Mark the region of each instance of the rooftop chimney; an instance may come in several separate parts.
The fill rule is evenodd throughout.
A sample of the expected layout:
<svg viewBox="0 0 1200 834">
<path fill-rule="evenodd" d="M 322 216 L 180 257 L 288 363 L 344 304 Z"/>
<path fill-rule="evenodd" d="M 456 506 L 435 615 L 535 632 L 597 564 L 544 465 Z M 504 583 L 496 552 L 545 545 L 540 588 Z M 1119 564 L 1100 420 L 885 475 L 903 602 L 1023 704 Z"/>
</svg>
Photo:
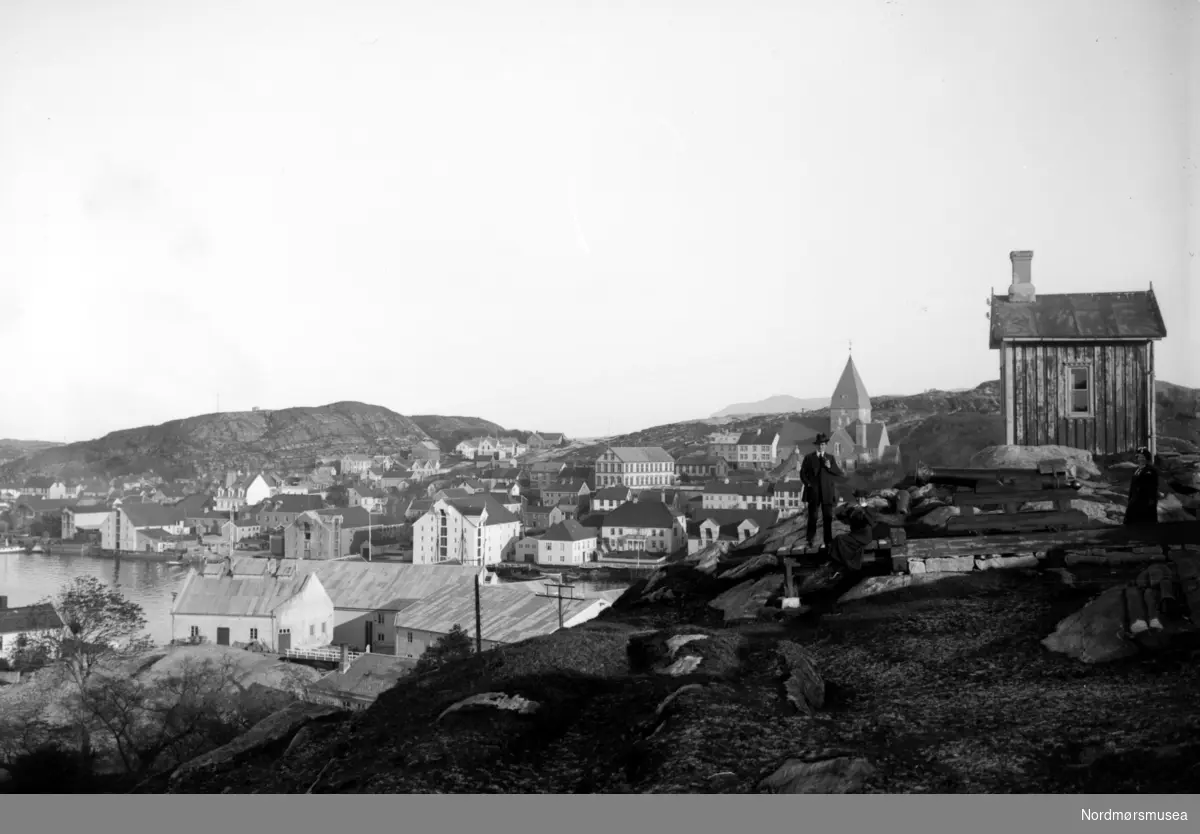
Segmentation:
<svg viewBox="0 0 1200 834">
<path fill-rule="evenodd" d="M 342 673 L 346 673 L 350 667 L 349 656 L 349 650 L 347 644 L 342 644 L 340 656 L 340 670 Z"/>
<path fill-rule="evenodd" d="M 1033 251 L 1011 251 L 1010 256 L 1013 280 L 1009 288 L 1009 302 L 1032 302 L 1036 300 L 1035 288 L 1031 281 L 1031 262 L 1033 255 Z"/>
</svg>

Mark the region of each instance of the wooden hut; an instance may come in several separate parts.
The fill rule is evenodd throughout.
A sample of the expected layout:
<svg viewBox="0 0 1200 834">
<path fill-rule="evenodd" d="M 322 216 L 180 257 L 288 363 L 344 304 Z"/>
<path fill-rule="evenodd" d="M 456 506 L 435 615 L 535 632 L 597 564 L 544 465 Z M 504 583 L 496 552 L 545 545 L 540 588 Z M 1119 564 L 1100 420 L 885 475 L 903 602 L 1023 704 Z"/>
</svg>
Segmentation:
<svg viewBox="0 0 1200 834">
<path fill-rule="evenodd" d="M 992 295 L 990 308 L 990 347 L 1000 351 L 1002 406 L 1006 424 L 1007 445 L 1059 445 L 1086 450 L 1100 456 L 1127 453 L 1145 445 L 1156 451 L 1154 400 L 1154 341 L 1166 337 L 1166 327 L 1152 287 L 1145 291 L 1037 295 L 1031 280 L 1032 251 L 1011 251 L 1013 280 L 1007 295 Z"/>
</svg>

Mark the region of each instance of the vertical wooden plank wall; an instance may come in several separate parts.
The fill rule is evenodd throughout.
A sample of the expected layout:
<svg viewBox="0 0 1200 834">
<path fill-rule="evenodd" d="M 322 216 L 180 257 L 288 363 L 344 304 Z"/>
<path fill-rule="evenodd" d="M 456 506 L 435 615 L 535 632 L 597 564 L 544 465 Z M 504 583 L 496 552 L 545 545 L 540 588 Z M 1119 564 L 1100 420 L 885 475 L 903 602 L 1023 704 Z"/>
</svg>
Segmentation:
<svg viewBox="0 0 1200 834">
<path fill-rule="evenodd" d="M 1153 401 L 1149 383 L 1152 378 L 1152 348 L 1150 343 L 1109 342 L 1105 343 L 1011 343 L 1005 346 L 1012 359 L 1005 362 L 1002 375 L 1005 394 L 1011 404 L 1014 437 L 1008 441 L 1020 445 L 1061 445 L 1087 450 L 1100 455 L 1128 452 L 1153 439 Z M 1084 365 L 1092 368 L 1094 416 L 1087 418 L 1068 418 L 1070 387 L 1066 368 L 1071 365 Z"/>
</svg>

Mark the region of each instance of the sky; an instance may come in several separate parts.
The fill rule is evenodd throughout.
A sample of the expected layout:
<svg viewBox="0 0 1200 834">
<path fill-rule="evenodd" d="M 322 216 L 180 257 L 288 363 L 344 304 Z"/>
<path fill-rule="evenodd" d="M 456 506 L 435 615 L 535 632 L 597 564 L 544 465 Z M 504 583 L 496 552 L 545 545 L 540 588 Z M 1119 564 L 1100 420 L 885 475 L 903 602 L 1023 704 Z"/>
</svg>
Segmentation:
<svg viewBox="0 0 1200 834">
<path fill-rule="evenodd" d="M 595 437 L 706 416 L 730 404 L 778 395 L 829 396 L 850 351 L 872 396 L 969 387 L 998 376 L 999 353 L 988 349 L 987 297 L 1011 283 L 1010 250 L 1033 250 L 1032 280 L 1041 292 L 1138 291 L 1154 283 L 1170 332 L 1156 350 L 1158 378 L 1200 388 L 1200 215 L 1200 48 L 1200 3 L 1183 0 L 885 0 L 842 3 L 795 0 L 647 0 L 638 3 L 484 2 L 5 0 L 0 7 L 0 319 L 10 370 L 0 403 L 0 436 L 65 442 L 209 412 L 367 401 L 404 414 L 476 415 L 513 428 Z"/>
</svg>

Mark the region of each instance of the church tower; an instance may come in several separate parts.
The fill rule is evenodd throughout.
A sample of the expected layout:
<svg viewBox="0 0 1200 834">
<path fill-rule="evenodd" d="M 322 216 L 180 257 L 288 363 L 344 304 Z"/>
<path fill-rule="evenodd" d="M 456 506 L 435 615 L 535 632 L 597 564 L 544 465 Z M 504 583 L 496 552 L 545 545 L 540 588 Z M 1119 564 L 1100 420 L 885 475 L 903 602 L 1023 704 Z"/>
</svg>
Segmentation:
<svg viewBox="0 0 1200 834">
<path fill-rule="evenodd" d="M 845 428 L 854 437 L 856 433 L 848 427 L 857 421 L 864 425 L 872 421 L 872 413 L 870 399 L 863 382 L 850 356 L 833 394 L 830 409 L 830 434 L 840 428 Z"/>
</svg>

